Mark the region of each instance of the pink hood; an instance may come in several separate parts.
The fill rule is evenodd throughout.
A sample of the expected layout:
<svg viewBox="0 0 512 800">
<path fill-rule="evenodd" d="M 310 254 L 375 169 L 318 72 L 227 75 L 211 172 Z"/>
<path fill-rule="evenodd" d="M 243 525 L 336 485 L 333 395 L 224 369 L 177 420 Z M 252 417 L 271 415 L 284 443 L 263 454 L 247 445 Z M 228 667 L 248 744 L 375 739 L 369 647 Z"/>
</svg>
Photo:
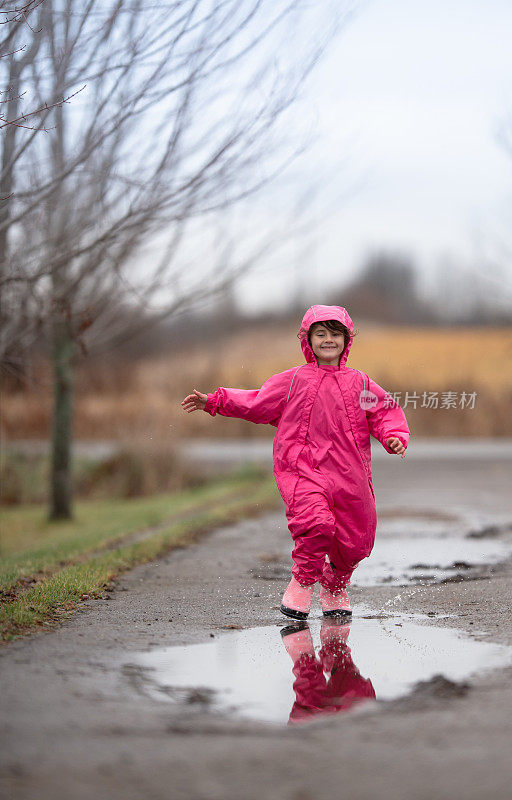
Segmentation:
<svg viewBox="0 0 512 800">
<path fill-rule="evenodd" d="M 317 363 L 316 358 L 309 343 L 307 334 L 311 326 L 316 322 L 331 320 L 337 320 L 348 328 L 350 332 L 350 337 L 342 355 L 340 361 L 340 367 L 345 366 L 353 339 L 354 325 L 346 309 L 338 306 L 314 305 L 307 309 L 302 321 L 300 331 L 300 339 L 303 352 L 308 363 Z"/>
</svg>

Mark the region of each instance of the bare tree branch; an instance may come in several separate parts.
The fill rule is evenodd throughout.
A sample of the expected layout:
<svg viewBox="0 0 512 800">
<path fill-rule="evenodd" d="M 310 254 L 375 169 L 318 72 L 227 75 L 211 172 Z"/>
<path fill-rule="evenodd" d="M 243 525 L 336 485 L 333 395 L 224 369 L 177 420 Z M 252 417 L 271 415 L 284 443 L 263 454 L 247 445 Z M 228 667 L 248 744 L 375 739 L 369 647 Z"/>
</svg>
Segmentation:
<svg viewBox="0 0 512 800">
<path fill-rule="evenodd" d="M 13 365 L 16 347 L 26 347 L 43 329 L 51 339 L 55 370 L 54 515 L 69 507 L 70 400 L 74 359 L 79 351 L 99 352 L 111 348 L 150 325 L 221 290 L 281 243 L 282 236 L 261 237 L 251 246 L 227 238 L 223 246 L 201 255 L 193 237 L 208 230 L 217 214 L 241 202 L 277 176 L 304 145 L 289 133 L 284 147 L 278 132 L 332 32 L 340 3 L 324 0 L 324 31 L 318 36 L 304 24 L 316 13 L 308 0 L 291 0 L 277 5 L 270 0 L 185 0 L 157 3 L 144 0 L 36 0 L 21 7 L 12 6 L 9 19 L 12 25 L 24 25 L 33 40 L 23 52 L 17 50 L 20 28 L 5 38 L 7 56 L 0 64 L 9 65 L 9 100 L 0 122 L 4 137 L 0 183 L 0 235 L 5 268 L 0 283 L 9 312 L 0 332 L 0 357 Z M 17 107 L 23 96 L 37 100 L 29 111 Z M 290 34 L 301 30 L 300 47 L 289 47 Z M 34 24 L 29 26 L 24 17 L 35 12 Z M 165 233 L 165 245 L 153 252 Z"/>
</svg>

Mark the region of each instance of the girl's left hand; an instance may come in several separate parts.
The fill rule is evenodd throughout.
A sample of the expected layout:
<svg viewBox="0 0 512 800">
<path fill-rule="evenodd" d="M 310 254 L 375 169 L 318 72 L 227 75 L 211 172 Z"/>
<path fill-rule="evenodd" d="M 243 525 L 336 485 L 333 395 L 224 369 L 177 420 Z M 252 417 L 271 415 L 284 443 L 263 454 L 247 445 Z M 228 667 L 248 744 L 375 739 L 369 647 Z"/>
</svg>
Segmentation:
<svg viewBox="0 0 512 800">
<path fill-rule="evenodd" d="M 405 448 L 401 441 L 396 437 L 391 437 L 386 440 L 386 444 L 394 453 L 399 454 L 403 459 L 405 456 Z"/>
</svg>

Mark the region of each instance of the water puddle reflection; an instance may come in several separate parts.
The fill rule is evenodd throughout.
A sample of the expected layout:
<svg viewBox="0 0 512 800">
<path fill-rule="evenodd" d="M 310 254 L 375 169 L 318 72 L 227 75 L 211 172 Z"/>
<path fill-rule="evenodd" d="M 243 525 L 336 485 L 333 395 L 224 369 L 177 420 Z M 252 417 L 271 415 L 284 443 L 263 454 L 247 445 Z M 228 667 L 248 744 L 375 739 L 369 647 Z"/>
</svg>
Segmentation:
<svg viewBox="0 0 512 800">
<path fill-rule="evenodd" d="M 251 719 L 281 723 L 303 722 L 318 714 L 344 713 L 373 699 L 392 699 L 407 694 L 416 682 L 429 680 L 438 673 L 453 681 L 463 681 L 472 674 L 512 663 L 512 648 L 476 641 L 455 630 L 422 625 L 406 616 L 394 616 L 387 619 L 356 618 L 350 623 L 313 619 L 305 626 L 268 626 L 217 635 L 207 643 L 158 649 L 135 656 L 123 666 L 123 673 L 137 689 L 155 699 Z"/>
</svg>

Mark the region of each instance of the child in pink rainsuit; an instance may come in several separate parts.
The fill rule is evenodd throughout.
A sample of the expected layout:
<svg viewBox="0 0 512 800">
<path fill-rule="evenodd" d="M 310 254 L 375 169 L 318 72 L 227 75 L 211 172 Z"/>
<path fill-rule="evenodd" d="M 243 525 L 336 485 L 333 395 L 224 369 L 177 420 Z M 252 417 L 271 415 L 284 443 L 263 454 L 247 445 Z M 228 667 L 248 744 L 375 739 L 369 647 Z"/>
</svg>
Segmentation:
<svg viewBox="0 0 512 800">
<path fill-rule="evenodd" d="M 346 588 L 358 563 L 370 554 L 373 547 L 376 527 L 376 510 L 371 474 L 370 434 L 378 439 L 388 452 L 404 456 L 409 437 L 409 429 L 403 411 L 390 395 L 364 373 L 346 366 L 355 328 L 346 309 L 336 306 L 314 305 L 305 312 L 299 334 L 306 363 L 272 376 L 257 391 L 221 387 L 207 395 L 196 390 L 181 402 L 187 412 L 199 410 L 276 426 L 273 451 L 274 473 L 285 506 L 289 529 L 294 542 L 292 577 L 283 597 L 281 612 L 298 620 L 308 618 L 315 583 L 321 583 L 320 599 L 324 615 L 351 614 Z"/>
</svg>

